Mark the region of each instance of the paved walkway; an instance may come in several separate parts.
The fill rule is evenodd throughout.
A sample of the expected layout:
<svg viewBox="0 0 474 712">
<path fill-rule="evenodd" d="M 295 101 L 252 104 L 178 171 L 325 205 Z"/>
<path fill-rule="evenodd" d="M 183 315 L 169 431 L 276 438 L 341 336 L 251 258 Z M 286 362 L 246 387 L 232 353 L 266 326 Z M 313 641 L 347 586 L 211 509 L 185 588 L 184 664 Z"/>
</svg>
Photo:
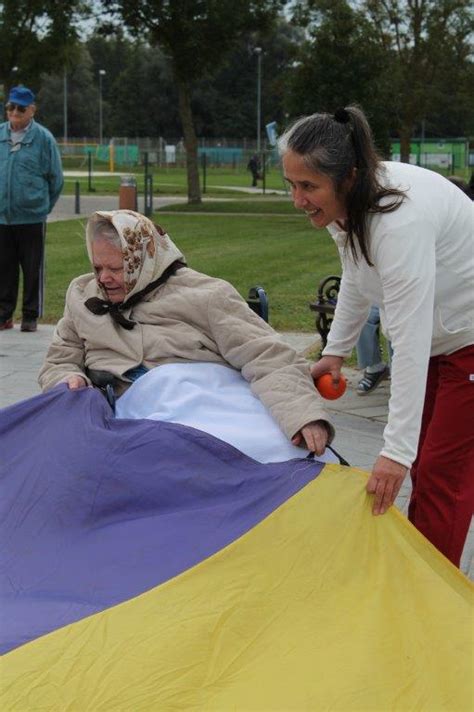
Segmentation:
<svg viewBox="0 0 474 712">
<path fill-rule="evenodd" d="M 209 185 L 208 188 L 219 189 L 223 189 L 246 193 L 251 194 L 260 194 L 280 196 L 289 196 L 289 191 L 284 189 L 277 189 L 265 187 L 265 191 L 261 186 L 255 187 L 233 186 L 213 185 Z"/>
<path fill-rule="evenodd" d="M 360 373 L 353 369 L 344 369 L 348 380 L 348 390 L 339 400 L 326 402 L 337 433 L 332 446 L 352 465 L 369 471 L 382 445 L 382 435 L 388 412 L 389 381 L 383 382 L 375 392 L 365 397 L 358 396 L 354 390 Z M 37 375 L 53 333 L 53 325 L 40 324 L 37 333 L 21 332 L 17 323 L 14 329 L 0 332 L 0 407 L 4 407 L 39 393 Z M 285 333 L 281 336 L 300 353 L 305 354 L 318 348 L 318 340 L 315 334 Z M 462 570 L 474 580 L 474 526 L 472 526 L 462 559 Z M 407 478 L 396 501 L 397 507 L 406 514 L 411 487 Z"/>
<path fill-rule="evenodd" d="M 72 218 L 82 219 L 87 218 L 95 211 L 102 210 L 110 211 L 119 209 L 119 200 L 118 196 L 100 196 L 87 194 L 81 196 L 79 203 L 79 212 L 76 214 L 75 196 L 71 195 L 61 196 L 52 212 L 48 217 L 48 222 L 52 222 L 64 220 L 68 220 Z M 153 208 L 155 211 L 168 206 L 179 203 L 187 203 L 187 198 L 183 196 L 154 196 L 153 203 Z M 230 198 L 215 198 L 209 199 L 204 197 L 202 202 L 225 202 L 230 200 Z M 143 196 L 138 196 L 138 211 L 144 213 L 144 200 Z M 255 213 L 254 217 L 269 217 L 270 213 Z M 194 213 L 186 211 L 185 215 L 202 214 L 202 210 Z M 234 215 L 241 216 L 241 213 L 226 213 L 226 215 Z M 219 213 L 208 213 L 214 217 L 219 217 Z M 251 192 L 250 188 L 245 192 Z M 269 196 L 267 200 L 273 200 Z M 275 214 L 280 217 L 280 213 Z"/>
<path fill-rule="evenodd" d="M 95 210 L 119 210 L 119 195 L 97 195 L 83 192 L 80 197 L 78 214 L 76 212 L 74 195 L 61 195 L 51 214 L 48 218 L 48 222 L 78 218 L 88 218 Z M 178 203 L 187 203 L 187 196 L 159 196 L 155 194 L 153 198 L 153 206 L 154 210 Z M 255 188 L 250 187 L 225 186 L 225 190 L 233 190 L 240 193 L 263 195 L 263 189 L 259 187 Z M 271 195 L 276 196 L 288 195 L 286 191 L 274 189 L 266 189 L 265 194 L 269 199 Z M 138 195 L 138 210 L 144 213 L 144 195 Z M 85 176 L 88 172 L 65 172 L 65 176 Z M 203 195 L 202 202 L 219 200 L 226 201 L 230 198 L 207 198 Z M 121 174 L 97 173 L 93 175 L 119 175 Z M 221 188 L 224 186 L 209 186 L 209 188 Z"/>
<path fill-rule="evenodd" d="M 119 209 L 119 200 L 118 196 L 107 195 L 103 196 L 86 194 L 80 196 L 79 213 L 75 211 L 75 195 L 62 195 L 56 204 L 52 212 L 48 218 L 48 222 L 52 222 L 74 218 L 87 218 L 94 212 L 98 210 L 105 210 L 107 211 Z M 154 210 L 158 210 L 159 208 L 178 203 L 186 203 L 188 199 L 184 196 L 176 196 L 160 197 L 154 196 L 153 203 Z M 138 210 L 144 213 L 144 200 L 143 196 L 138 196 Z"/>
</svg>

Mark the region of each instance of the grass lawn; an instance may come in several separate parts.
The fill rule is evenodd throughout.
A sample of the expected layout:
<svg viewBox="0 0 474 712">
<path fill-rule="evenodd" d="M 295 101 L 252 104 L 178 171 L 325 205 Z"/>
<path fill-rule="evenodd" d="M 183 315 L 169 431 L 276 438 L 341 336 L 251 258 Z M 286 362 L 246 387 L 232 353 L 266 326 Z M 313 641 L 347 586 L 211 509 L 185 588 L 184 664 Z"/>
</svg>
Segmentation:
<svg viewBox="0 0 474 712">
<path fill-rule="evenodd" d="M 229 213 L 250 214 L 254 216 L 258 214 L 264 215 L 273 214 L 286 215 L 299 218 L 304 220 L 305 216 L 301 212 L 297 212 L 289 198 L 283 197 L 268 196 L 259 196 L 237 200 L 228 199 L 222 200 L 204 200 L 204 202 L 198 205 L 186 204 L 188 203 L 170 205 L 159 208 L 158 213 L 220 213 Z"/>
<path fill-rule="evenodd" d="M 245 298 L 250 287 L 259 284 L 265 288 L 269 297 L 271 325 L 277 330 L 314 331 L 314 318 L 307 304 L 314 298 L 319 281 L 326 275 L 340 273 L 339 257 L 335 245 L 326 230 L 314 230 L 304 218 L 290 210 L 288 215 L 259 217 L 223 215 L 186 215 L 185 211 L 164 215 L 156 213 L 154 219 L 166 229 L 186 256 L 189 266 L 205 273 L 229 280 Z M 74 276 L 91 271 L 85 250 L 84 235 L 85 220 L 76 220 L 49 223 L 47 233 L 46 270 L 46 296 L 44 322 L 55 323 L 62 314 L 67 286 Z"/>
<path fill-rule="evenodd" d="M 92 191 L 88 190 L 88 177 L 70 177 L 66 176 L 63 190 L 63 194 L 70 195 L 75 194 L 75 183 L 79 182 L 81 195 L 89 195 L 93 194 L 102 195 L 118 195 L 120 184 L 120 176 L 98 176 L 92 180 Z M 187 196 L 187 187 L 185 182 L 172 182 L 173 176 L 169 177 L 163 176 L 161 180 L 157 181 L 154 175 L 153 190 L 153 194 L 157 196 L 170 195 Z M 212 187 L 208 185 L 205 193 L 202 193 L 202 197 L 236 197 L 236 191 L 224 185 L 220 186 L 216 185 Z M 144 179 L 142 174 L 136 174 L 138 194 L 144 195 Z M 244 187 L 238 180 L 228 184 Z M 267 190 L 272 190 L 268 185 Z M 278 190 L 283 189 L 279 185 Z"/>
</svg>

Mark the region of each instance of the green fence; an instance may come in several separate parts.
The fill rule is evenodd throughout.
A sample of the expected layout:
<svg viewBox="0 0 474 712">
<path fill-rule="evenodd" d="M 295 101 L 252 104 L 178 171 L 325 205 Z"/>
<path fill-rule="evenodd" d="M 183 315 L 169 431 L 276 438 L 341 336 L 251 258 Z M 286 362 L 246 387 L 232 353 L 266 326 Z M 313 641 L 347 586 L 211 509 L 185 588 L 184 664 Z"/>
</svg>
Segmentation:
<svg viewBox="0 0 474 712">
<path fill-rule="evenodd" d="M 101 145 L 94 143 L 64 143 L 58 142 L 58 146 L 62 155 L 63 159 L 69 159 L 69 163 L 73 162 L 84 166 L 87 164 L 89 153 L 93 158 L 102 162 L 109 163 L 110 159 L 110 145 Z M 113 156 L 115 164 L 129 166 L 138 165 L 139 161 L 139 147 L 135 144 L 113 146 Z"/>
<path fill-rule="evenodd" d="M 131 144 L 127 145 L 113 146 L 113 150 L 114 162 L 118 165 L 137 165 L 139 162 L 139 149 L 137 145 Z M 110 145 L 102 145 L 97 147 L 95 155 L 98 160 L 108 162 L 110 158 Z"/>
<path fill-rule="evenodd" d="M 469 141 L 465 138 L 455 138 L 453 139 L 431 139 L 427 140 L 417 139 L 412 139 L 410 146 L 410 163 L 450 173 L 465 169 L 468 165 L 469 159 Z M 391 145 L 392 151 L 392 160 L 399 160 L 400 156 L 400 142 L 393 141 Z"/>
</svg>

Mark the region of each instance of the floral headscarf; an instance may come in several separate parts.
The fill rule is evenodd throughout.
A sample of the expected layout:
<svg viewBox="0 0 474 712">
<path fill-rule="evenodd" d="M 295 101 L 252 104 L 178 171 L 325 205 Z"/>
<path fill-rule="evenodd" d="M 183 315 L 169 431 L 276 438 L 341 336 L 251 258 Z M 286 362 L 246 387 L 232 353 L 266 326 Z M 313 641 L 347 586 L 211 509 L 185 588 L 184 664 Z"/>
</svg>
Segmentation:
<svg viewBox="0 0 474 712">
<path fill-rule="evenodd" d="M 92 240 L 94 223 L 100 218 L 108 220 L 116 230 L 120 238 L 123 256 L 125 289 L 126 294 L 124 305 L 131 296 L 142 290 L 152 282 L 156 281 L 171 264 L 177 260 L 186 263 L 183 255 L 169 237 L 160 227 L 156 226 L 146 217 L 136 212 L 129 210 L 117 210 L 115 211 L 98 211 L 93 213 L 87 224 L 86 231 L 86 241 L 89 258 L 92 264 Z"/>
<path fill-rule="evenodd" d="M 93 263 L 92 247 L 95 223 L 100 219 L 108 220 L 119 235 L 123 259 L 125 298 L 122 303 L 112 303 L 104 299 L 93 297 L 86 300 L 85 306 L 96 315 L 109 314 L 116 323 L 127 329 L 133 329 L 136 323 L 125 317 L 122 312 L 132 307 L 148 293 L 160 285 L 179 268 L 185 265 L 185 258 L 166 233 L 144 216 L 131 210 L 96 211 L 88 221 L 86 229 L 86 242 L 89 259 Z"/>
</svg>

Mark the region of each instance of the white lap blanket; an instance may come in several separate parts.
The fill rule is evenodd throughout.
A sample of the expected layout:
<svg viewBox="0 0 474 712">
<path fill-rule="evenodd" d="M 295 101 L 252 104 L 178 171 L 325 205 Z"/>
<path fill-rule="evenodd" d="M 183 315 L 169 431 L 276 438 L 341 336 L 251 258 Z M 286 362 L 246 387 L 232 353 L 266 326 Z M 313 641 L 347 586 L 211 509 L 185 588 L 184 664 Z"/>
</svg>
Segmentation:
<svg viewBox="0 0 474 712">
<path fill-rule="evenodd" d="M 232 445 L 250 457 L 262 463 L 283 461 L 308 456 L 308 450 L 293 446 L 278 426 L 263 403 L 252 392 L 249 384 L 239 372 L 219 364 L 204 363 L 165 364 L 153 369 L 133 383 L 131 387 L 117 401 L 116 418 L 145 418 L 183 424 L 206 432 Z M 328 450 L 318 460 L 326 462 L 337 462 L 337 458 Z"/>
</svg>

